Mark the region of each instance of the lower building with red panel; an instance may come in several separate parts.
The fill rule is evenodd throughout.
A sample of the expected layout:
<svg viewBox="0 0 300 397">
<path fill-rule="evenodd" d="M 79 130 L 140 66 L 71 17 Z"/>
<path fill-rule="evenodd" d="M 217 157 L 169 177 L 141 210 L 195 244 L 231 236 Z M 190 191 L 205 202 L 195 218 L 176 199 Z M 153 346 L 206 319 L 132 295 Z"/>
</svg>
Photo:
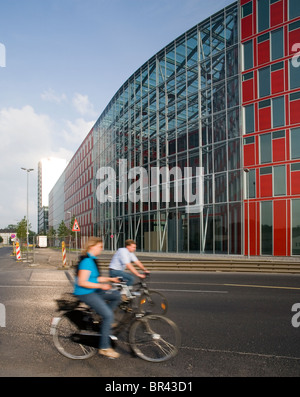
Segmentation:
<svg viewBox="0 0 300 397">
<path fill-rule="evenodd" d="M 300 254 L 300 52 L 300 2 L 296 0 L 240 0 L 241 22 L 242 68 L 243 149 L 243 155 L 246 184 L 250 189 L 245 189 L 244 222 L 244 255 L 263 255 L 288 256 Z"/>
</svg>

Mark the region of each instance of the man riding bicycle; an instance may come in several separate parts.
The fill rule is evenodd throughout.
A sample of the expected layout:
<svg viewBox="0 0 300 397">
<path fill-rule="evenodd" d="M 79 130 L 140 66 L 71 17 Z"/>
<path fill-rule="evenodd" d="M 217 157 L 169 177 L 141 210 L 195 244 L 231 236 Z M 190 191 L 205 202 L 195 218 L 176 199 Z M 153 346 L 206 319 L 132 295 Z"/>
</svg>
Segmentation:
<svg viewBox="0 0 300 397">
<path fill-rule="evenodd" d="M 134 282 L 134 275 L 142 279 L 145 278 L 145 275 L 138 272 L 132 264 L 133 262 L 141 269 L 145 272 L 148 273 L 147 269 L 143 265 L 138 259 L 134 253 L 136 249 L 136 244 L 134 240 L 125 240 L 125 248 L 121 248 L 117 250 L 113 257 L 109 266 L 109 271 L 110 277 L 122 277 L 128 286 L 132 286 Z M 125 271 L 127 268 L 133 275 Z"/>
</svg>

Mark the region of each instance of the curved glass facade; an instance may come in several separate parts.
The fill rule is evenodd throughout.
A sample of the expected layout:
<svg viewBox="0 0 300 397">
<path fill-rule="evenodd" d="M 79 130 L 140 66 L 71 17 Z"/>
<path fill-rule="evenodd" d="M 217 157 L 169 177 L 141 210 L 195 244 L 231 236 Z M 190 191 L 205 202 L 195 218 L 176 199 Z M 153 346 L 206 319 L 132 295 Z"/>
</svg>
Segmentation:
<svg viewBox="0 0 300 397">
<path fill-rule="evenodd" d="M 93 150 L 94 176 L 99 175 L 94 180 L 94 234 L 104 236 L 106 248 L 116 248 L 122 246 L 127 238 L 136 239 L 140 251 L 187 252 L 242 254 L 242 184 L 240 106 L 239 28 L 238 4 L 236 3 L 210 17 L 175 40 L 150 59 L 128 79 L 115 95 L 96 123 L 93 129 L 94 146 Z M 195 213 L 186 211 L 187 199 L 179 191 L 174 179 L 170 178 L 169 200 L 163 200 L 164 182 L 161 178 L 145 186 L 138 183 L 140 176 L 127 181 L 128 185 L 136 183 L 135 193 L 139 200 L 128 200 L 128 190 L 124 193 L 123 185 L 124 179 L 121 165 L 133 170 L 141 166 L 149 176 L 152 169 L 180 169 L 183 183 L 179 186 L 184 186 L 187 178 L 183 170 L 188 167 L 192 170 L 191 181 L 194 190 L 196 170 L 203 169 L 204 179 L 204 209 Z M 116 200 L 99 201 L 97 190 L 101 182 L 99 172 L 102 167 L 109 167 L 114 170 L 116 178 Z M 160 199 L 153 200 L 154 195 Z"/>
</svg>

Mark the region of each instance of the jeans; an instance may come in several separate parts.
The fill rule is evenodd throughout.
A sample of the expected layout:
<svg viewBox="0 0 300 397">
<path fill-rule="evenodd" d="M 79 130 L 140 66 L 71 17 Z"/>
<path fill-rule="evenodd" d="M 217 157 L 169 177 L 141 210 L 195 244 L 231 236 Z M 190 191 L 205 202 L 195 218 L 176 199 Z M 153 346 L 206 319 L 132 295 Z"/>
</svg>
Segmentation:
<svg viewBox="0 0 300 397">
<path fill-rule="evenodd" d="M 101 328 L 101 335 L 99 343 L 99 349 L 106 349 L 111 347 L 109 335 L 111 330 L 111 325 L 113 321 L 114 317 L 113 311 L 118 305 L 120 301 L 120 295 L 119 291 L 114 290 L 110 290 L 106 291 L 101 289 L 88 294 L 82 295 L 77 295 L 78 298 L 89 306 L 96 311 L 96 313 L 100 315 L 102 319 Z"/>
<path fill-rule="evenodd" d="M 122 277 L 124 281 L 125 281 L 128 286 L 132 286 L 134 282 L 135 278 L 133 275 L 126 272 L 120 270 L 110 269 L 109 268 L 109 273 L 110 277 Z"/>
</svg>

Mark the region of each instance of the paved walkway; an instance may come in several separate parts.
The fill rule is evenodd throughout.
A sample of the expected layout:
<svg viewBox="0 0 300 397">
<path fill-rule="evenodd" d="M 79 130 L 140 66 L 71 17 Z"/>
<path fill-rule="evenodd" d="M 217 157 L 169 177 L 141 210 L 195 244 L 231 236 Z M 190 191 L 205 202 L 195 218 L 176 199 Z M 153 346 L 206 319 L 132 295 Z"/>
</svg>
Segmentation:
<svg viewBox="0 0 300 397">
<path fill-rule="evenodd" d="M 247 264 L 251 261 L 259 262 L 282 263 L 294 263 L 295 265 L 300 264 L 300 257 L 268 257 L 264 256 L 258 257 L 251 257 L 249 261 L 247 257 L 239 255 L 221 255 L 199 254 L 175 253 L 161 253 L 157 252 L 153 253 L 139 253 L 138 251 L 137 255 L 140 260 L 146 262 L 163 262 L 184 261 L 188 262 L 201 261 L 224 263 L 233 262 L 238 261 L 238 262 Z M 30 266 L 49 267 L 47 266 L 63 267 L 62 253 L 60 249 L 44 248 L 34 249 L 34 261 Z M 67 261 L 67 267 L 76 262 L 79 254 L 73 251 L 69 252 L 68 249 L 66 253 Z M 101 255 L 100 259 L 104 264 L 109 262 L 113 254 L 113 251 L 103 251 Z"/>
</svg>

